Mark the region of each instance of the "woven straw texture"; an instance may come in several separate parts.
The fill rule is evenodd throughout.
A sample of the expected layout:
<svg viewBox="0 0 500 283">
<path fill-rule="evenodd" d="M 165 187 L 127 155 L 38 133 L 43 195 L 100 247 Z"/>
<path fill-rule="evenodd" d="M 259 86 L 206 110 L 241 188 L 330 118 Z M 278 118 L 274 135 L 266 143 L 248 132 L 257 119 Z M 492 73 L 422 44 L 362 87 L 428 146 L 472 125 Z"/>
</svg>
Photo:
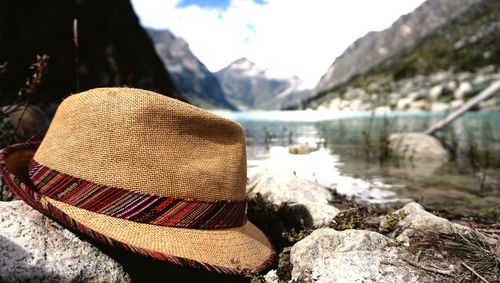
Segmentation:
<svg viewBox="0 0 500 283">
<path fill-rule="evenodd" d="M 63 101 L 59 107 L 44 139 L 34 158 L 37 162 L 65 174 L 97 183 L 151 194 L 207 200 L 245 200 L 246 172 L 246 159 L 244 134 L 239 124 L 198 108 L 165 96 L 144 90 L 128 88 L 99 88 L 71 96 Z"/>
<path fill-rule="evenodd" d="M 230 274 L 247 269 L 261 271 L 268 268 L 275 255 L 270 244 L 263 233 L 249 222 L 242 227 L 218 230 L 203 230 L 176 228 L 167 228 L 160 226 L 138 223 L 92 212 L 60 202 L 39 194 L 28 179 L 28 164 L 37 146 L 29 144 L 20 144 L 9 148 L 7 152 L 0 152 L 0 167 L 5 182 L 17 196 L 42 213 L 48 214 L 57 220 L 70 227 L 106 243 L 114 246 L 186 267 L 201 268 L 211 271 Z"/>
<path fill-rule="evenodd" d="M 246 201 L 246 146 L 243 131 L 239 124 L 176 100 L 152 92 L 129 88 L 100 88 L 74 95 L 64 100 L 59 107 L 43 141 L 39 146 L 31 143 L 15 145 L 0 154 L 0 165 L 2 173 L 17 196 L 35 208 L 64 223 L 111 245 L 175 263 L 182 262 L 190 266 L 203 266 L 208 270 L 263 270 L 275 256 L 272 246 L 263 233 L 249 222 L 239 227 L 209 230 L 168 227 L 132 221 L 95 212 L 53 199 L 40 193 L 29 179 L 28 167 L 33 151 L 37 147 L 33 160 L 51 169 L 67 175 L 105 186 L 110 186 L 134 192 L 161 196 L 212 201 Z"/>
<path fill-rule="evenodd" d="M 44 198 L 51 204 L 65 213 L 76 221 L 89 228 L 126 244 L 144 249 L 156 251 L 174 256 L 187 258 L 206 263 L 236 269 L 249 269 L 254 270 L 265 262 L 272 253 L 272 248 L 264 234 L 252 224 L 248 222 L 242 227 L 217 230 L 203 230 L 166 227 L 147 224 L 138 223 L 104 215 L 77 208 L 49 198 Z"/>
</svg>

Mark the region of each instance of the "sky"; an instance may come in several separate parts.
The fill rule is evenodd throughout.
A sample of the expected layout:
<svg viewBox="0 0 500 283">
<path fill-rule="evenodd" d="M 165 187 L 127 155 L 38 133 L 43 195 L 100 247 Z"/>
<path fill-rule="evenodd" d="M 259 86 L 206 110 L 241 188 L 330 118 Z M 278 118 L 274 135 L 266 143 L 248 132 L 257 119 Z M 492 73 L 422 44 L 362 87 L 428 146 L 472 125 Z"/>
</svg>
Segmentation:
<svg viewBox="0 0 500 283">
<path fill-rule="evenodd" d="M 132 0 L 133 6 L 140 19 L 143 26 L 156 29 L 168 29 L 188 43 L 191 50 L 210 71 L 215 72 L 225 67 L 235 60 L 244 57 L 254 62 L 260 67 L 268 69 L 268 74 L 278 77 L 287 77 L 295 75 L 302 79 L 306 87 L 314 87 L 336 58 L 356 40 L 370 31 L 377 31 L 387 28 L 402 15 L 412 11 L 424 2 L 423 0 L 243 0 Z"/>
</svg>

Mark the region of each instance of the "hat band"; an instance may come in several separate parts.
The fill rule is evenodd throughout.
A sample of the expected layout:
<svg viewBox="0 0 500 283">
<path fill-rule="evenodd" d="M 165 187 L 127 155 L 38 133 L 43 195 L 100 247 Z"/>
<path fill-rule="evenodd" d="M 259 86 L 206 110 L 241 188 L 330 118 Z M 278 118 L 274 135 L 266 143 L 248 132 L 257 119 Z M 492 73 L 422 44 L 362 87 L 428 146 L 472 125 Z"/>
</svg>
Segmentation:
<svg viewBox="0 0 500 283">
<path fill-rule="evenodd" d="M 213 200 L 201 200 L 161 196 L 131 191 L 125 189 L 101 185 L 56 171 L 31 159 L 29 166 L 29 175 L 32 182 L 38 189 L 40 194 L 58 201 L 97 213 L 103 214 L 140 223 L 145 223 L 155 225 L 173 227 L 203 229 L 217 229 L 239 227 L 245 224 L 247 220 L 246 211 L 246 200 L 241 201 Z"/>
</svg>

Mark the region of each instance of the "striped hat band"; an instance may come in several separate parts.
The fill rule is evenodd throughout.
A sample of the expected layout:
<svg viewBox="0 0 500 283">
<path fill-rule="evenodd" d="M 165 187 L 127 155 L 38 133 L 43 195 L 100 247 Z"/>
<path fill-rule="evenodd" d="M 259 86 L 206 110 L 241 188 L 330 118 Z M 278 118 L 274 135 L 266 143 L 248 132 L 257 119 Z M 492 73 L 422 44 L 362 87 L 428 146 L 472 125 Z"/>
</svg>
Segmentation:
<svg viewBox="0 0 500 283">
<path fill-rule="evenodd" d="M 94 212 L 140 223 L 172 227 L 202 229 L 219 229 L 243 226 L 247 220 L 246 213 L 246 200 L 238 201 L 216 200 L 200 200 L 156 195 L 131 191 L 126 189 L 97 184 L 93 182 L 74 177 L 54 170 L 31 159 L 29 166 L 29 176 L 34 185 L 39 189 L 39 193 L 43 195 L 64 203 Z"/>
</svg>

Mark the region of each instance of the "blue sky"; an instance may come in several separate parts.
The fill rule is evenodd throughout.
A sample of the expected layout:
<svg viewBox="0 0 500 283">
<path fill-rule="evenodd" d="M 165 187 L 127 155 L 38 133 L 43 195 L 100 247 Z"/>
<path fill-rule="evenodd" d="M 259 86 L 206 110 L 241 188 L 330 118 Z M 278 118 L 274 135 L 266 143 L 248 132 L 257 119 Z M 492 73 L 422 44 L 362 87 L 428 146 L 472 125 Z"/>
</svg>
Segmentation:
<svg viewBox="0 0 500 283">
<path fill-rule="evenodd" d="M 181 0 L 177 5 L 178 8 L 184 8 L 190 6 L 198 6 L 202 8 L 211 9 L 217 9 L 224 10 L 228 8 L 230 6 L 231 2 L 230 0 Z M 255 3 L 261 5 L 267 3 L 267 1 L 261 0 L 251 0 Z"/>
<path fill-rule="evenodd" d="M 350 44 L 370 31 L 384 30 L 402 15 L 412 11 L 424 2 L 423 0 L 251 0 L 131 0 L 143 26 L 158 29 L 170 29 L 175 35 L 185 39 L 193 52 L 211 71 L 215 72 L 241 57 L 247 57 L 261 67 L 268 69 L 269 74 L 279 77 L 296 75 L 304 80 L 307 87 L 313 87 L 327 70 L 329 66 Z"/>
<path fill-rule="evenodd" d="M 181 0 L 177 5 L 178 8 L 184 8 L 190 6 L 198 6 L 203 8 L 214 9 L 219 9 L 224 10 L 228 8 L 230 4 L 231 0 Z"/>
</svg>

